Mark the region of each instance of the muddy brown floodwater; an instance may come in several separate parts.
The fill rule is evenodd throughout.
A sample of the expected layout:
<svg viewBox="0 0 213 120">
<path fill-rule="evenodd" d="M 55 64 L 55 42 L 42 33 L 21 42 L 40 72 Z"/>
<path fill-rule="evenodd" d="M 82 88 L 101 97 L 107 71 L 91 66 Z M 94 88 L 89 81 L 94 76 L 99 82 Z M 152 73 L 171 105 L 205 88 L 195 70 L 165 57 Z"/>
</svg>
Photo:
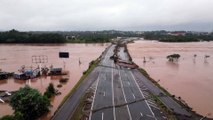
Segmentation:
<svg viewBox="0 0 213 120">
<path fill-rule="evenodd" d="M 208 113 L 212 113 L 209 117 L 213 118 L 213 86 L 212 88 L 213 82 L 213 42 L 201 42 L 179 43 L 165 43 L 154 41 L 137 41 L 132 44 L 128 44 L 129 51 L 132 57 L 134 62 L 144 69 L 149 73 L 151 77 L 158 81 L 160 85 L 161 85 L 166 89 L 172 94 L 176 96 L 180 96 L 185 102 L 197 112 L 203 115 L 207 115 Z M 179 62 L 175 63 L 168 62 L 166 58 L 167 55 L 174 54 L 172 53 L 177 53 L 181 55 Z M 208 54 L 210 57 L 206 59 L 203 57 Z M 144 56 L 147 62 L 143 64 Z M 198 56 L 194 57 L 195 53 Z"/>
<path fill-rule="evenodd" d="M 49 44 L 41 45 L 43 44 L 24 45 L 20 45 L 12 44 L 14 45 L 2 44 L 0 46 L 0 67 L 3 71 L 12 72 L 18 71 L 22 65 L 24 65 L 29 68 L 33 67 L 33 69 L 39 65 L 32 62 L 32 56 L 35 55 L 37 56 L 42 55 L 46 55 L 48 58 L 48 62 L 43 64 L 47 66 L 53 65 L 53 67 L 59 67 L 64 68 L 64 62 L 65 64 L 65 70 L 69 70 L 69 81 L 60 88 L 57 88 L 62 94 L 52 99 L 52 103 L 53 107 L 48 115 L 43 117 L 42 120 L 48 120 L 53 114 L 63 99 L 78 81 L 82 75 L 83 71 L 84 71 L 88 68 L 89 62 L 99 57 L 104 50 L 110 44 L 106 43 L 107 44 L 62 44 L 64 45 Z M 21 87 L 25 86 L 26 84 L 32 87 L 38 89 L 42 93 L 45 91 L 47 86 L 51 83 L 53 83 L 55 87 L 59 84 L 59 80 L 61 76 L 50 77 L 33 79 L 31 81 L 17 80 L 12 79 L 4 80 L 0 80 L 0 90 L 4 90 L 13 91 L 17 90 Z M 0 117 L 4 115 L 12 114 L 13 112 L 12 108 L 7 104 L 0 103 Z M 69 52 L 71 58 L 65 59 L 59 59 L 59 53 L 64 51 Z M 80 59 L 81 64 L 78 63 Z"/>
</svg>

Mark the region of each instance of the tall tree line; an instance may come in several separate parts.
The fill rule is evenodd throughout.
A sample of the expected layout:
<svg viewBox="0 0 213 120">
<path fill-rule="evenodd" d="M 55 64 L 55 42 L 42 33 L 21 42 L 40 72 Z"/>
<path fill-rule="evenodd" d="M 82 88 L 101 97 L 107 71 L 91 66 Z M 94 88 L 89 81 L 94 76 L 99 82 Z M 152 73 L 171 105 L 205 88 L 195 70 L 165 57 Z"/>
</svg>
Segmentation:
<svg viewBox="0 0 213 120">
<path fill-rule="evenodd" d="M 65 38 L 61 35 L 57 33 L 48 33 L 36 34 L 28 32 L 20 32 L 16 30 L 12 29 L 14 30 L 12 30 L 5 32 L 0 32 L 0 43 L 64 43 L 66 42 Z"/>
</svg>

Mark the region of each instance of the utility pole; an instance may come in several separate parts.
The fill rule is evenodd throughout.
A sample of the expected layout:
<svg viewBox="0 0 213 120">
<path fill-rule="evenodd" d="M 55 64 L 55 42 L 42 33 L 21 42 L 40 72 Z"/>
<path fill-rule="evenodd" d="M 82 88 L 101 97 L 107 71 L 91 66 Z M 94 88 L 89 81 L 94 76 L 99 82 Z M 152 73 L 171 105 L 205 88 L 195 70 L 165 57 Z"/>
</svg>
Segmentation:
<svg viewBox="0 0 213 120">
<path fill-rule="evenodd" d="M 33 55 L 32 58 L 32 63 L 34 63 L 39 64 L 39 68 L 40 76 L 42 75 L 42 64 L 47 63 L 48 63 L 48 57 L 45 55 Z"/>
<path fill-rule="evenodd" d="M 48 57 L 45 55 L 33 55 L 32 58 L 32 63 L 39 64 L 39 71 L 40 77 L 42 74 L 42 64 L 47 63 L 48 63 Z M 41 78 L 41 86 L 43 86 L 43 83 Z M 29 82 L 30 82 L 30 81 L 29 80 Z"/>
</svg>

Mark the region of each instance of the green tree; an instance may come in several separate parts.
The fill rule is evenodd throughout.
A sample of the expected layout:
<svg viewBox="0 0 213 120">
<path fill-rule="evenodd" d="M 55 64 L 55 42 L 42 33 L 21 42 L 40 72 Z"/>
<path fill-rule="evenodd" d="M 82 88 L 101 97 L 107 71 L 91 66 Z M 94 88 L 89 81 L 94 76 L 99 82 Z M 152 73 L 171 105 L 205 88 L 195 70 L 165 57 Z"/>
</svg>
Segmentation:
<svg viewBox="0 0 213 120">
<path fill-rule="evenodd" d="M 44 96 L 47 96 L 49 98 L 55 95 L 56 93 L 56 91 L 54 87 L 53 83 L 50 83 L 46 90 L 44 94 Z"/>
<path fill-rule="evenodd" d="M 15 111 L 15 113 L 20 112 L 24 119 L 27 120 L 31 120 L 35 119 L 39 117 L 45 113 L 49 111 L 50 104 L 50 100 L 45 96 L 43 96 L 35 89 L 30 88 L 29 86 L 25 86 L 24 88 L 20 88 L 12 97 L 10 103 L 10 104 Z M 19 115 L 20 117 L 20 114 Z"/>
<path fill-rule="evenodd" d="M 1 118 L 0 119 L 1 120 L 23 120 L 24 119 L 22 113 L 18 112 L 15 112 L 14 115 L 6 115 Z"/>
<path fill-rule="evenodd" d="M 173 55 L 169 55 L 168 54 L 167 59 L 172 62 L 177 61 L 179 61 L 177 60 L 181 57 L 180 56 L 179 54 L 171 54 Z"/>
<path fill-rule="evenodd" d="M 1 120 L 14 120 L 14 116 L 12 115 L 6 115 L 1 118 L 0 119 Z"/>
<path fill-rule="evenodd" d="M 65 43 L 66 41 L 64 37 L 63 36 L 63 35 L 56 33 L 36 33 L 24 32 L 20 32 L 16 30 L 12 29 L 14 30 L 12 30 L 5 32 L 0 32 L 0 43 Z"/>
</svg>

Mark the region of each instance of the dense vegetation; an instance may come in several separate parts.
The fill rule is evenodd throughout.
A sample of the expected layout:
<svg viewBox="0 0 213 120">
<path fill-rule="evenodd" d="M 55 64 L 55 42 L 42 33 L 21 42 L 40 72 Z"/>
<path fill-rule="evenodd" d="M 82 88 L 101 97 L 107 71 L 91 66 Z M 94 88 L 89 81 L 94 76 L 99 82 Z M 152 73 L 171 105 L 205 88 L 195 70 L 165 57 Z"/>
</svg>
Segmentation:
<svg viewBox="0 0 213 120">
<path fill-rule="evenodd" d="M 139 36 L 139 34 L 134 33 L 136 32 L 131 32 L 113 31 L 79 31 L 61 32 L 44 32 L 46 31 L 40 32 L 20 32 L 14 29 L 6 32 L 0 32 L 0 43 L 100 43 L 111 42 L 109 41 L 113 38 L 116 38 L 117 36 L 122 37 L 132 37 Z"/>
<path fill-rule="evenodd" d="M 69 38 L 68 42 L 75 42 L 79 43 L 77 42 L 84 43 L 100 43 L 111 42 L 109 41 L 113 38 L 120 37 L 141 37 L 141 35 L 134 32 L 126 31 L 120 31 L 110 30 L 108 31 L 74 31 L 66 32 L 62 32 L 60 33 L 64 35 L 65 36 L 69 36 Z"/>
<path fill-rule="evenodd" d="M 182 31 L 174 32 L 172 33 L 184 33 L 183 35 L 179 34 L 181 35 L 172 35 L 167 33 L 169 32 L 165 31 L 154 31 L 150 32 L 146 32 L 143 34 L 144 38 L 144 39 L 153 40 L 158 40 L 162 42 L 189 42 L 206 41 L 213 41 L 213 33 L 210 34 L 206 33 L 195 33 Z"/>
<path fill-rule="evenodd" d="M 0 119 L 1 120 L 24 120 L 23 115 L 19 112 L 15 112 L 14 115 L 8 115 L 4 116 L 1 118 Z"/>
<path fill-rule="evenodd" d="M 45 92 L 44 95 L 49 98 L 50 98 L 56 94 L 56 91 L 54 87 L 53 83 L 50 83 L 48 87 L 47 87 Z"/>
<path fill-rule="evenodd" d="M 83 33 L 78 33 L 75 37 L 75 38 L 68 39 L 67 42 L 74 43 L 101 43 L 110 42 L 110 38 L 111 39 L 114 37 L 110 35 L 100 34 L 93 33 L 81 32 Z"/>
<path fill-rule="evenodd" d="M 7 32 L 0 32 L 0 43 L 62 43 L 66 42 L 64 37 L 62 35 L 55 33 L 48 33 L 36 34 L 28 32 L 20 32 L 13 29 L 14 30 L 11 30 Z"/>
<path fill-rule="evenodd" d="M 0 32 L 0 43 L 103 43 L 110 42 L 112 38 L 121 37 L 144 37 L 144 39 L 151 40 L 158 40 L 162 42 L 186 42 L 207 41 L 213 41 L 213 33 L 197 32 L 176 31 L 171 31 L 173 32 L 167 31 L 163 31 L 165 30 L 159 31 L 140 32 L 128 31 L 117 31 L 113 30 L 103 31 L 71 31 L 65 32 L 67 31 L 59 32 L 60 31 L 53 32 L 55 31 L 49 32 L 45 31 L 41 32 L 20 32 L 14 29 L 6 32 Z M 182 34 L 177 34 L 180 33 Z"/>
<path fill-rule="evenodd" d="M 10 105 L 11 105 L 14 111 L 14 115 L 9 115 L 5 116 L 2 118 L 0 118 L 2 120 L 33 120 L 38 118 L 45 113 L 49 111 L 50 104 L 50 100 L 44 95 L 44 96 L 35 89 L 30 88 L 29 86 L 25 86 L 24 88 L 20 88 L 12 97 L 10 101 Z"/>
</svg>

